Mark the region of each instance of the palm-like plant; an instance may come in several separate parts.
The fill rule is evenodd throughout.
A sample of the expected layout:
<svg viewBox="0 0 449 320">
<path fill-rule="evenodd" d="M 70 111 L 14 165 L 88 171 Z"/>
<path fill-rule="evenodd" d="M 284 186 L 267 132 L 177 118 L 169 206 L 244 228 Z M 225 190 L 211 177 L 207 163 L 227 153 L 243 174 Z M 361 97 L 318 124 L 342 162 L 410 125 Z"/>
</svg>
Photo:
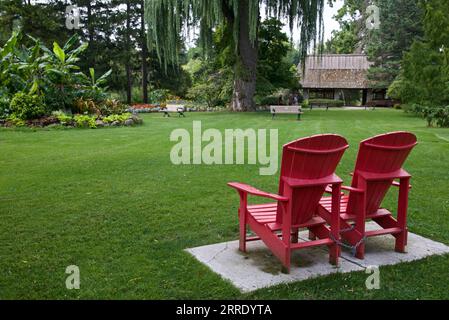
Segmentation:
<svg viewBox="0 0 449 320">
<path fill-rule="evenodd" d="M 0 92 L 4 96 L 11 97 L 18 92 L 23 92 L 33 95 L 42 96 L 48 108 L 53 110 L 62 109 L 70 109 L 76 99 L 83 98 L 98 101 L 107 98 L 105 93 L 107 77 L 112 73 L 111 69 L 96 80 L 94 68 L 89 69 L 90 77 L 81 72 L 77 63 L 80 59 L 79 56 L 87 49 L 88 43 L 80 43 L 77 35 L 72 36 L 62 47 L 54 41 L 52 50 L 49 49 L 37 39 L 29 36 L 35 44 L 29 48 L 19 46 L 22 35 L 15 32 L 2 49 L 0 47 Z"/>
</svg>

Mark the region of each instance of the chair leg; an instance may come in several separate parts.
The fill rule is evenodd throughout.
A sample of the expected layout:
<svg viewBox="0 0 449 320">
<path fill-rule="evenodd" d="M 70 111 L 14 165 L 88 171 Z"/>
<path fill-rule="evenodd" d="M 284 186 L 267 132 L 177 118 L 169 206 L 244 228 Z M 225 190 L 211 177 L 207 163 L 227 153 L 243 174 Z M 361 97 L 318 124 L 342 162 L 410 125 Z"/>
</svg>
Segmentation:
<svg viewBox="0 0 449 320">
<path fill-rule="evenodd" d="M 334 244 L 329 247 L 329 262 L 333 265 L 338 266 L 339 264 L 339 259 L 341 252 L 341 250 L 338 244 Z"/>
<path fill-rule="evenodd" d="M 408 235 L 408 231 L 406 228 L 403 232 L 397 235 L 396 240 L 395 247 L 395 251 L 401 253 L 405 253 L 406 251 L 407 241 Z"/>
<path fill-rule="evenodd" d="M 283 262 L 282 261 L 283 266 L 282 269 L 282 273 L 289 274 L 290 274 L 291 268 L 291 252 L 288 248 L 285 255 L 285 258 Z"/>
<path fill-rule="evenodd" d="M 240 231 L 239 250 L 242 252 L 246 253 L 247 231 L 246 228 L 246 215 L 244 211 L 243 214 L 239 208 L 239 217 Z"/>
<path fill-rule="evenodd" d="M 361 243 L 357 248 L 356 253 L 356 258 L 362 260 L 364 260 L 365 256 L 365 243 Z"/>
<path fill-rule="evenodd" d="M 400 234 L 396 236 L 396 241 L 395 248 L 396 252 L 404 253 L 406 249 L 407 241 L 408 237 L 407 220 L 408 198 L 409 192 L 410 178 L 405 178 L 400 180 L 400 186 L 398 204 L 398 215 L 397 220 L 398 226 L 403 230 Z"/>
<path fill-rule="evenodd" d="M 355 257 L 362 260 L 365 258 L 365 242 L 364 240 L 360 240 L 361 242 L 353 244 L 354 245 L 358 245 L 356 249 Z M 363 215 L 362 219 L 359 218 L 356 224 L 356 226 L 355 230 L 359 233 L 362 238 L 365 237 L 365 231 L 366 233 L 365 226 L 365 215 Z"/>
</svg>

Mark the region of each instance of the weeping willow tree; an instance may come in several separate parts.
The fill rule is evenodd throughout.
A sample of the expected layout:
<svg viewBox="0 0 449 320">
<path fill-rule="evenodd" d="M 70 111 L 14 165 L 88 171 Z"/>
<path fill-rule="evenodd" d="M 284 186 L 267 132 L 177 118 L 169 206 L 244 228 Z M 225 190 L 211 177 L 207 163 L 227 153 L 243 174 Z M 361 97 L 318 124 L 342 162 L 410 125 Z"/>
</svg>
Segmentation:
<svg viewBox="0 0 449 320">
<path fill-rule="evenodd" d="M 233 111 L 250 111 L 256 109 L 253 99 L 256 87 L 257 54 L 258 42 L 257 36 L 260 19 L 260 11 L 265 10 L 265 16 L 287 20 L 292 33 L 295 26 L 300 30 L 300 50 L 302 58 L 304 58 L 310 45 L 315 44 L 317 39 L 322 40 L 323 34 L 322 25 L 324 4 L 326 0 L 146 0 L 146 11 L 145 16 L 148 27 L 148 44 L 154 47 L 161 62 L 166 63 L 177 63 L 180 35 L 184 32 L 189 32 L 189 28 L 199 28 L 199 42 L 206 49 L 212 45 L 212 34 L 215 28 L 223 25 L 233 33 L 233 43 L 235 48 L 236 62 L 234 69 L 234 90 L 231 104 Z"/>
</svg>

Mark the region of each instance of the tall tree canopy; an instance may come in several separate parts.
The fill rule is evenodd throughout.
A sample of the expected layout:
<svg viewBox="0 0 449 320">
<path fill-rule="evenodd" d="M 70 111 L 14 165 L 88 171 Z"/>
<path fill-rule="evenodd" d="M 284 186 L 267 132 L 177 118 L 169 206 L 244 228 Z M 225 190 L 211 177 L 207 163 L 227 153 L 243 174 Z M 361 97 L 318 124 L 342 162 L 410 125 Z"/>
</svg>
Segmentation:
<svg viewBox="0 0 449 320">
<path fill-rule="evenodd" d="M 338 11 L 334 18 L 339 23 L 340 29 L 332 31 L 332 38 L 326 42 L 324 50 L 326 53 L 343 54 L 362 53 L 366 45 L 366 22 L 365 24 L 366 17 L 365 13 L 369 2 L 366 0 L 344 0 L 343 6 Z"/>
<path fill-rule="evenodd" d="M 155 43 L 155 49 L 160 59 L 164 57 L 167 62 L 176 62 L 178 54 L 178 40 L 183 31 L 194 26 L 199 28 L 200 32 L 199 37 L 200 42 L 205 48 L 212 44 L 212 32 L 216 27 L 224 25 L 231 32 L 236 60 L 234 71 L 234 87 L 231 106 L 234 111 L 243 111 L 254 110 L 255 106 L 253 98 L 256 90 L 256 86 L 258 51 L 258 30 L 260 23 L 260 10 L 264 8 L 267 16 L 287 19 L 292 32 L 296 22 L 300 30 L 301 56 L 305 57 L 310 44 L 323 37 L 322 23 L 325 0 L 312 0 L 308 1 L 300 0 L 146 0 L 146 17 L 149 33 L 149 44 Z"/>
<path fill-rule="evenodd" d="M 369 71 L 369 77 L 373 87 L 383 89 L 389 87 L 398 75 L 401 67 L 401 62 L 404 52 L 409 50 L 414 40 L 422 36 L 423 32 L 422 21 L 423 15 L 419 0 L 376 0 L 374 3 L 380 8 L 380 28 L 368 32 L 367 52 L 370 60 L 373 64 Z"/>
<path fill-rule="evenodd" d="M 446 0 L 427 0 L 422 2 L 424 10 L 424 35 L 422 39 L 415 40 L 410 49 L 404 56 L 401 71 L 395 82 L 391 86 L 388 93 L 393 97 L 402 100 L 403 103 L 410 104 L 414 103 L 432 107 L 444 106 L 449 105 L 449 20 L 446 13 L 449 12 L 449 2 Z"/>
</svg>

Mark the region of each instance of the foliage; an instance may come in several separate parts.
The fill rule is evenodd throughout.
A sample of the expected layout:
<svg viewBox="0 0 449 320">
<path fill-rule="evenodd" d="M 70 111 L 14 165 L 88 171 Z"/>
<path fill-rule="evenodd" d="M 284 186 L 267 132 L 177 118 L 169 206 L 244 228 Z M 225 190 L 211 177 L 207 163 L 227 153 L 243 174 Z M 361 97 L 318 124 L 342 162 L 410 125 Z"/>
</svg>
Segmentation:
<svg viewBox="0 0 449 320">
<path fill-rule="evenodd" d="M 350 54 L 358 52 L 362 52 L 366 45 L 367 40 L 364 36 L 366 33 L 365 17 L 364 13 L 366 9 L 367 5 L 365 0 L 344 0 L 343 6 L 338 11 L 334 18 L 338 22 L 340 27 L 337 31 L 333 30 L 331 39 L 326 42 L 324 46 L 323 51 L 327 53 L 338 54 Z"/>
<path fill-rule="evenodd" d="M 30 94 L 22 92 L 17 92 L 13 97 L 10 103 L 9 109 L 12 115 L 18 119 L 25 120 L 37 119 L 38 118 L 44 116 L 47 112 L 46 108 L 40 96 L 34 94 Z"/>
<path fill-rule="evenodd" d="M 38 96 L 40 101 L 44 103 L 46 110 L 71 110 L 75 112 L 89 112 L 101 114 L 119 113 L 124 111 L 125 107 L 117 102 L 106 99 L 106 82 L 112 71 L 109 71 L 100 77 L 96 78 L 94 69 L 89 69 L 90 77 L 79 71 L 80 67 L 76 64 L 80 61 L 79 56 L 87 49 L 87 43 L 75 46 L 78 41 L 78 37 L 74 36 L 61 47 L 57 42 L 53 43 L 53 49 L 50 50 L 38 40 L 31 37 L 26 37 L 33 41 L 33 45 L 28 48 L 22 45 L 23 35 L 15 32 L 0 51 L 0 91 L 4 97 L 2 100 L 6 100 L 21 92 L 25 95 Z M 41 110 L 36 110 L 34 117 L 40 114 L 44 115 Z"/>
<path fill-rule="evenodd" d="M 308 102 L 309 105 L 319 106 L 338 107 L 342 107 L 344 106 L 344 102 L 343 100 L 327 99 L 309 99 Z"/>
<path fill-rule="evenodd" d="M 9 109 L 10 101 L 6 95 L 0 95 L 0 119 L 4 119 L 4 118 L 8 117 L 9 113 Z"/>
<path fill-rule="evenodd" d="M 299 89 L 299 80 L 297 77 L 297 70 L 293 62 L 286 59 L 288 54 L 292 51 L 294 51 L 289 41 L 287 34 L 282 31 L 284 24 L 275 18 L 265 20 L 261 23 L 258 36 L 259 42 L 258 54 L 257 75 L 258 80 L 256 90 L 257 95 L 262 96 L 273 93 L 277 88 L 284 88 Z"/>
<path fill-rule="evenodd" d="M 55 111 L 57 112 L 53 112 L 52 115 L 55 116 L 62 125 L 67 126 L 72 125 L 74 121 L 72 116 L 70 116 L 66 114 L 65 113 L 60 111 Z"/>
<path fill-rule="evenodd" d="M 152 103 L 164 103 L 170 96 L 170 91 L 167 89 L 154 89 L 150 91 L 149 96 L 149 102 Z"/>
<path fill-rule="evenodd" d="M 378 88 L 382 89 L 387 88 L 391 85 L 398 75 L 400 70 L 403 53 L 409 49 L 415 39 L 419 39 L 423 35 L 422 24 L 423 12 L 418 0 L 376 0 L 375 3 L 380 9 L 380 19 L 381 23 L 379 29 L 370 30 L 368 33 L 367 51 L 369 59 L 373 64 L 369 70 L 368 77 L 373 88 Z"/>
<path fill-rule="evenodd" d="M 418 104 L 431 107 L 441 107 L 449 104 L 449 21 L 446 14 L 449 10 L 449 2 L 442 0 L 431 0 L 424 3 L 424 36 L 422 40 L 416 40 L 412 45 L 409 52 L 405 53 L 402 63 L 402 68 L 398 77 L 389 89 L 389 93 L 394 99 L 399 99 L 406 104 Z"/>
<path fill-rule="evenodd" d="M 414 115 L 422 117 L 426 120 L 429 127 L 436 125 L 439 127 L 443 127 L 448 128 L 449 126 L 449 106 L 443 107 L 433 107 L 425 106 L 418 104 L 413 104 L 405 108 L 406 112 L 414 114 Z"/>
<path fill-rule="evenodd" d="M 278 105 L 279 103 L 279 96 L 271 95 L 267 95 L 269 96 L 261 97 L 257 96 L 255 97 L 256 103 L 257 105 L 262 106 Z"/>
<path fill-rule="evenodd" d="M 95 116 L 85 115 L 75 115 L 74 118 L 75 123 L 77 127 L 84 128 L 88 127 L 89 128 L 94 129 L 97 127 L 96 124 L 96 118 Z"/>
<path fill-rule="evenodd" d="M 121 102 L 122 101 L 111 99 L 107 99 L 102 101 L 98 104 L 99 112 L 102 115 L 104 115 L 120 114 L 124 113 L 128 108 L 129 107 Z"/>
<path fill-rule="evenodd" d="M 83 94 L 83 98 L 89 98 L 95 101 L 101 101 L 105 100 L 108 96 L 105 91 L 109 88 L 106 85 L 108 77 L 112 74 L 112 69 L 108 70 L 107 72 L 97 79 L 96 79 L 95 75 L 95 71 L 93 68 L 89 68 L 89 76 L 90 74 L 89 84 L 85 86 Z"/>
<path fill-rule="evenodd" d="M 210 108 L 223 104 L 227 97 L 222 97 L 228 93 L 223 90 L 226 88 L 226 83 L 229 78 L 226 77 L 223 70 L 214 73 L 208 74 L 204 76 L 204 80 L 196 83 L 188 92 L 187 97 L 195 102 L 204 103 Z"/>
<path fill-rule="evenodd" d="M 232 98 L 234 80 L 233 67 L 235 63 L 232 34 L 229 35 L 226 25 L 221 25 L 213 35 L 213 49 L 206 56 L 200 46 L 192 49 L 188 52 L 189 62 L 182 67 L 191 75 L 193 86 L 189 91 L 187 97 L 199 103 L 206 104 L 209 108 L 221 105 L 227 105 Z M 255 100 L 257 105 L 263 105 L 278 98 L 271 97 L 279 89 L 297 90 L 299 85 L 296 66 L 299 61 L 299 53 L 291 44 L 287 35 L 282 31 L 283 25 L 279 20 L 273 18 L 262 21 L 258 37 L 259 41 L 257 69 L 257 82 Z"/>
<path fill-rule="evenodd" d="M 325 1 L 319 0 L 310 2 L 299 0 L 277 2 L 269 0 L 248 0 L 249 13 L 247 21 L 240 21 L 239 9 L 243 6 L 243 2 L 236 0 L 229 1 L 193 0 L 187 0 L 182 2 L 174 0 L 146 0 L 146 18 L 149 30 L 149 43 L 153 44 L 159 58 L 166 57 L 165 62 L 178 62 L 178 40 L 184 27 L 190 29 L 195 23 L 200 23 L 200 43 L 206 48 L 209 44 L 212 48 L 212 30 L 218 26 L 223 25 L 229 20 L 235 20 L 233 32 L 233 43 L 237 51 L 240 39 L 238 29 L 240 23 L 248 23 L 250 40 L 254 44 L 257 40 L 260 6 L 264 5 L 269 17 L 286 18 L 292 32 L 293 31 L 295 20 L 299 18 L 303 23 L 299 23 L 301 40 L 301 56 L 306 57 L 308 45 L 316 40 L 318 30 L 318 38 L 323 36 L 322 24 L 322 14 Z M 319 24 L 317 29 L 317 20 Z"/>
<path fill-rule="evenodd" d="M 305 99 L 302 103 L 301 106 L 303 109 L 307 109 L 310 108 L 310 104 L 309 99 Z"/>
<path fill-rule="evenodd" d="M 0 47 L 6 42 L 10 36 L 12 31 L 20 29 L 25 34 L 29 34 L 36 38 L 41 38 L 46 45 L 50 45 L 55 41 L 61 43 L 70 37 L 71 31 L 66 28 L 65 24 L 60 22 L 64 21 L 65 7 L 68 5 L 66 0 L 25 1 L 15 0 L 0 0 Z M 30 39 L 27 39 L 27 45 L 33 44 Z"/>
<path fill-rule="evenodd" d="M 212 51 L 214 44 L 213 31 L 222 28 L 224 41 L 217 51 L 226 54 L 221 56 L 234 63 L 228 64 L 233 70 L 233 93 L 231 97 L 231 106 L 234 111 L 243 111 L 254 110 L 255 106 L 253 100 L 255 93 L 258 57 L 257 52 L 259 38 L 258 34 L 260 23 L 260 7 L 265 7 L 267 17 L 286 18 L 292 32 L 296 21 L 300 30 L 301 44 L 299 56 L 304 59 L 311 43 L 323 38 L 322 20 L 325 0 L 304 1 L 300 0 L 281 1 L 263 0 L 250 0 L 246 1 L 230 0 L 188 0 L 184 1 L 172 0 L 145 0 L 146 6 L 146 20 L 148 27 L 148 42 L 156 52 L 160 62 L 167 69 L 168 63 L 178 64 L 179 41 L 182 31 L 189 30 L 193 27 L 199 27 L 199 45 L 208 53 Z"/>
<path fill-rule="evenodd" d="M 26 121 L 17 117 L 13 114 L 7 118 L 7 121 L 11 123 L 13 127 L 22 127 L 26 125 Z"/>
<path fill-rule="evenodd" d="M 113 114 L 120 114 L 126 111 L 127 106 L 117 100 L 109 99 L 97 102 L 91 99 L 80 98 L 75 101 L 72 109 L 74 113 L 103 115 L 106 116 Z"/>
<path fill-rule="evenodd" d="M 102 120 L 106 123 L 110 123 L 117 122 L 122 123 L 126 121 L 131 115 L 131 113 L 125 113 L 123 114 L 117 114 L 111 115 L 107 117 L 102 118 Z"/>
</svg>

